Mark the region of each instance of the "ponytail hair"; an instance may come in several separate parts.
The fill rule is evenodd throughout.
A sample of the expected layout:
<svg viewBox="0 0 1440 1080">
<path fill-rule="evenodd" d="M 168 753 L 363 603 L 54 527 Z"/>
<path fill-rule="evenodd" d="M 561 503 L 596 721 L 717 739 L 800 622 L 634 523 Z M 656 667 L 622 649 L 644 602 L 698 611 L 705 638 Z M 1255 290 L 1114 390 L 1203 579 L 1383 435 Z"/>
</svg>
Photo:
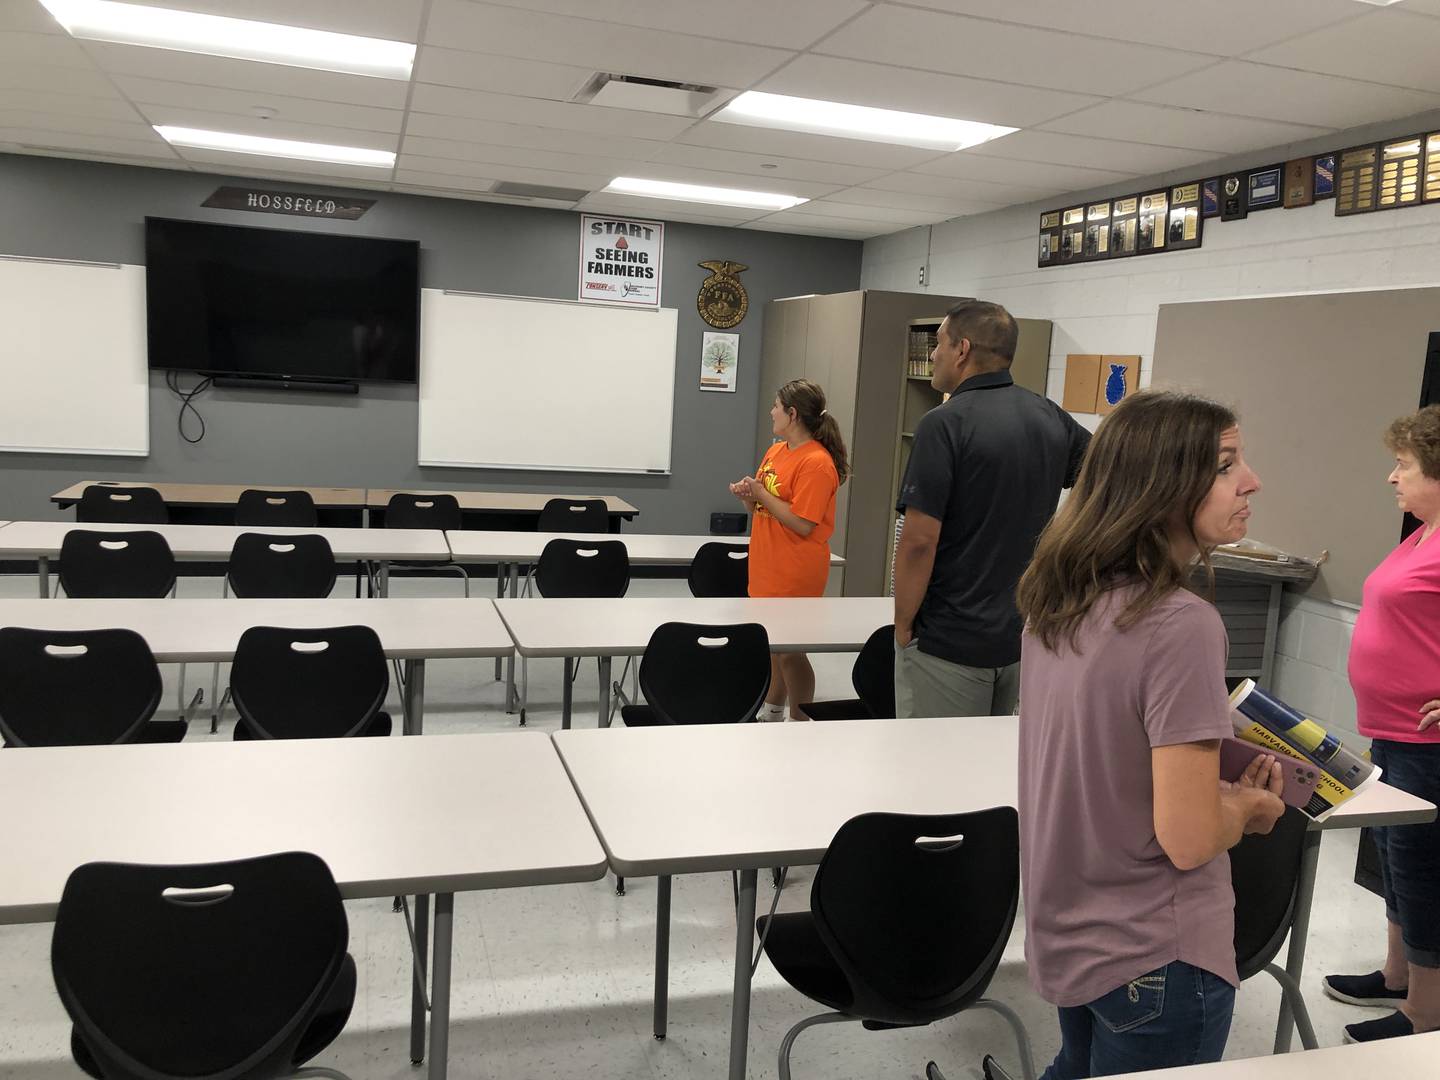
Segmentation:
<svg viewBox="0 0 1440 1080">
<path fill-rule="evenodd" d="M 848 456 L 838 423 L 827 410 L 824 391 L 817 383 L 804 379 L 796 379 L 787 383 L 777 391 L 777 397 L 783 408 L 795 410 L 799 422 L 830 455 L 838 475 L 839 483 L 843 485 L 850 475 Z"/>
</svg>

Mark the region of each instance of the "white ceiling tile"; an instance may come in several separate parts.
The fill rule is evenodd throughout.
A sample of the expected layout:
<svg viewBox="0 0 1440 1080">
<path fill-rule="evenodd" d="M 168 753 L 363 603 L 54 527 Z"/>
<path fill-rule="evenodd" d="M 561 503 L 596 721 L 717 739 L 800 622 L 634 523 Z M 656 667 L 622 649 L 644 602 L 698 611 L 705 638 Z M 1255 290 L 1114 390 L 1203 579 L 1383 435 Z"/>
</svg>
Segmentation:
<svg viewBox="0 0 1440 1080">
<path fill-rule="evenodd" d="M 869 187 L 852 187 L 833 194 L 824 199 L 824 204 L 845 203 L 861 206 L 884 207 L 932 213 L 965 214 L 980 212 L 999 208 L 1005 204 L 964 198 L 902 192 Z"/>
<path fill-rule="evenodd" d="M 396 160 L 397 177 L 401 171 L 420 172 L 436 175 L 493 179 L 491 164 L 483 161 L 464 161 L 440 158 L 431 158 L 419 155 L 401 153 Z"/>
<path fill-rule="evenodd" d="M 354 179 L 376 183 L 389 183 L 392 177 L 392 170 L 330 163 L 316 163 L 246 154 L 183 148 L 176 148 L 181 158 L 194 164 L 208 166 L 207 171 L 225 172 L 266 177 L 283 178 L 295 176 L 313 179 L 323 177 L 339 181 Z"/>
<path fill-rule="evenodd" d="M 756 88 L 769 92 L 950 117 L 1016 127 L 1029 127 L 1101 101 L 1096 97 L 839 58 L 809 54 L 799 57 Z"/>
<path fill-rule="evenodd" d="M 119 119 L 90 116 L 0 108 L 0 127 L 94 135 L 145 142 L 155 137 L 149 126 L 132 113 L 131 119 Z"/>
<path fill-rule="evenodd" d="M 1405 10 L 1414 13 L 1420 13 L 1440 16 L 1440 0 L 1405 0 Z"/>
<path fill-rule="evenodd" d="M 271 94 L 261 97 L 246 91 L 117 75 L 115 83 L 127 97 L 143 109 L 154 106 L 165 106 L 255 118 L 255 108 L 262 106 L 274 110 L 273 121 L 319 124 L 341 129 L 358 129 L 399 134 L 404 115 L 400 109 L 387 109 Z"/>
<path fill-rule="evenodd" d="M 400 163 L 412 162 L 408 167 L 440 173 L 476 174 L 503 165 L 606 176 L 607 180 L 637 167 L 635 163 L 630 161 L 523 148 L 496 146 L 476 146 L 474 158 L 459 160 L 448 157 L 431 157 L 410 150 L 408 141 Z"/>
<path fill-rule="evenodd" d="M 1359 15 L 1365 10 L 1349 0 L 1206 0 L 1201 7 L 1167 11 L 1151 0 L 1106 0 L 1102 3 L 1067 2 L 1054 0 L 906 0 L 917 6 L 1075 33 L 1228 56 L 1234 55 Z"/>
<path fill-rule="evenodd" d="M 806 224 L 793 221 L 775 221 L 764 219 L 743 224 L 737 227 L 744 229 L 794 235 L 803 235 L 835 239 L 862 240 L 870 238 L 874 234 L 870 228 L 855 229 L 829 224 L 820 224 L 813 222 Z"/>
<path fill-rule="evenodd" d="M 407 152 L 433 157 L 466 160 L 492 160 L 486 154 L 490 146 L 564 151 L 580 155 L 622 157 L 637 160 L 645 159 L 667 146 L 664 142 L 619 136 L 572 132 L 560 136 L 552 129 L 471 119 L 413 114 L 407 126 L 403 149 Z M 446 138 L 422 134 L 422 129 L 432 129 L 437 125 L 452 134 Z"/>
<path fill-rule="evenodd" d="M 483 192 L 460 191 L 455 189 L 445 189 L 439 186 L 399 183 L 395 183 L 390 189 L 396 192 L 435 198 L 448 198 L 511 205 L 556 209 L 570 209 L 574 203 L 554 200 L 501 196 Z"/>
<path fill-rule="evenodd" d="M 685 118 L 603 107 L 504 95 L 417 83 L 412 90 L 411 114 L 424 113 L 532 125 L 546 128 L 661 139 L 673 137 L 694 122 Z M 444 133 L 431 130 L 422 133 L 447 138 Z M 406 130 L 414 129 L 413 118 Z"/>
<path fill-rule="evenodd" d="M 603 20 L 624 25 L 721 38 L 728 40 L 803 49 L 866 6 L 863 0 L 727 0 L 722 9 L 707 3 L 678 3 L 673 0 L 495 0 L 505 6 L 544 11 L 559 15 Z"/>
<path fill-rule="evenodd" d="M 764 212 L 752 209 L 727 207 L 659 199 L 644 198 L 596 192 L 576 205 L 577 210 L 621 215 L 635 218 L 729 226 L 753 219 Z"/>
<path fill-rule="evenodd" d="M 816 47 L 816 52 L 942 72 L 962 70 L 970 77 L 1008 81 L 1102 96 L 1123 94 L 1214 62 L 1206 56 L 1100 38 L 1094 38 L 909 8 L 882 6 L 871 9 Z M 1186 21 L 1199 17 L 1200 9 L 1188 8 Z"/>
<path fill-rule="evenodd" d="M 1440 108 L 1440 94 L 1431 93 L 1234 60 L 1155 86 L 1133 96 L 1147 101 L 1175 106 L 1335 128 L 1354 127 Z"/>
<path fill-rule="evenodd" d="M 1440 51 L 1440 20 L 1424 14 L 1411 14 L 1398 7 L 1374 11 L 1351 22 L 1318 30 L 1249 54 L 1245 57 L 1256 62 L 1433 91 L 1440 91 L 1440 64 L 1435 63 Z"/>
<path fill-rule="evenodd" d="M 1233 153 L 1273 146 L 1322 135 L 1333 129 L 1253 119 L 1191 109 L 1183 109 L 1122 101 L 1110 101 L 1045 125 L 1042 130 L 1226 153 Z"/>
<path fill-rule="evenodd" d="M 423 0 L 164 0 L 163 6 L 234 18 L 254 20 L 363 36 L 413 42 L 417 41 Z"/>
<path fill-rule="evenodd" d="M 827 198 L 803 204 L 803 209 L 808 213 L 862 221 L 867 223 L 888 222 L 898 226 L 912 226 L 931 223 L 952 215 L 951 211 L 931 209 L 921 210 L 872 205 L 861 205 Z"/>
<path fill-rule="evenodd" d="M 1039 186 L 1008 184 L 911 172 L 895 174 L 872 185 L 883 190 L 895 188 L 964 201 L 1005 205 L 1028 202 L 1062 190 L 1071 189 L 1071 185 L 1055 185 Z"/>
<path fill-rule="evenodd" d="M 281 167 L 253 168 L 246 166 L 238 166 L 227 162 L 221 167 L 219 163 L 191 166 L 195 171 L 225 179 L 234 177 L 251 178 L 275 185 L 302 185 L 306 192 L 315 193 L 335 188 L 341 188 L 347 191 L 355 189 L 383 192 L 391 188 L 388 172 L 382 171 L 382 178 L 356 176 L 329 175 L 316 171 L 302 171 L 290 172 Z M 284 228 L 278 223 L 275 227 Z"/>
<path fill-rule="evenodd" d="M 426 29 L 425 43 L 467 50 L 614 71 L 618 66 L 624 73 L 732 87 L 746 87 L 784 62 L 793 53 L 754 45 L 737 44 L 642 27 L 636 27 L 462 0 L 435 0 Z"/>
<path fill-rule="evenodd" d="M 821 197 L 842 189 L 843 185 L 838 183 L 823 183 L 785 178 L 770 173 L 760 176 L 713 169 L 696 168 L 654 161 L 630 163 L 625 171 L 619 174 L 646 178 L 795 196 L 811 199 Z"/>
<path fill-rule="evenodd" d="M 54 18 L 35 0 L 0 0 L 0 31 L 15 32 L 65 34 L 64 30 Z"/>
<path fill-rule="evenodd" d="M 304 141 L 395 152 L 398 144 L 398 132 L 379 132 L 286 120 L 280 117 L 264 120 L 251 116 L 208 112 L 197 109 L 166 105 L 143 105 L 142 110 L 151 123 L 158 125 L 170 125 L 272 138 Z"/>
<path fill-rule="evenodd" d="M 109 79 L 98 70 L 64 66 L 17 63 L 13 64 L 0 64 L 0 89 L 27 89 L 35 92 L 96 97 L 116 97 L 114 88 Z"/>
<path fill-rule="evenodd" d="M 679 140 L 683 143 L 763 155 L 768 153 L 875 168 L 903 169 L 936 157 L 935 151 L 841 138 L 796 133 L 772 129 L 704 121 L 682 135 Z"/>
<path fill-rule="evenodd" d="M 142 122 L 142 116 L 122 97 L 113 91 L 107 96 L 53 93 L 37 90 L 5 88 L 0 82 L 0 111 L 17 110 L 135 122 Z"/>
<path fill-rule="evenodd" d="M 1128 171 L 1081 168 L 1075 166 L 1014 160 L 982 155 L 976 148 L 947 155 L 916 167 L 914 172 L 1027 188 L 1059 190 L 1073 190 L 1078 186 L 1098 185 L 1122 180 L 1134 174 Z"/>
<path fill-rule="evenodd" d="M 1021 131 L 985 144 L 966 153 L 1060 164 L 1072 164 L 1079 167 L 1126 172 L 1136 176 L 1176 169 L 1211 160 L 1214 153 L 1163 146 L 1153 146 L 1142 143 L 1092 138 L 1038 131 Z"/>
<path fill-rule="evenodd" d="M 612 178 L 609 174 L 585 173 L 537 168 L 507 163 L 491 163 L 486 170 L 489 176 L 496 180 L 504 180 L 548 186 L 596 190 L 608 184 Z M 443 169 L 441 175 L 447 174 L 455 163 L 448 163 L 441 159 L 431 159 Z"/>
<path fill-rule="evenodd" d="M 427 45 L 420 49 L 415 69 L 415 81 L 419 82 L 522 96 L 568 100 L 595 74 L 593 69 L 491 54 L 483 54 Z"/>
<path fill-rule="evenodd" d="M 8 128 L 0 127 L 0 139 L 39 149 L 54 149 L 76 151 L 91 150 L 128 157 L 174 157 L 174 151 L 157 135 L 151 134 L 150 138 L 121 138 L 76 132 L 60 132 L 47 129 Z"/>
<path fill-rule="evenodd" d="M 412 185 L 433 188 L 457 190 L 487 191 L 496 183 L 493 178 L 448 173 L 435 173 L 418 169 L 399 167 L 395 173 L 396 181 Z"/>
<path fill-rule="evenodd" d="M 881 220 L 866 221 L 849 217 L 815 213 L 807 209 L 807 205 L 770 215 L 760 220 L 767 225 L 790 225 L 835 230 L 832 234 L 861 239 L 895 232 L 907 227 L 914 227 Z"/>
<path fill-rule="evenodd" d="M 54 65 L 89 69 L 93 68 L 93 64 L 78 41 L 66 35 L 0 31 L 0 69 L 13 65 Z"/>
<path fill-rule="evenodd" d="M 242 90 L 254 93 L 258 104 L 271 94 L 394 109 L 404 108 L 410 85 L 403 81 L 323 71 L 127 45 L 92 43 L 88 47 L 101 67 L 112 74 Z"/>
<path fill-rule="evenodd" d="M 36 148 L 9 141 L 4 133 L 0 131 L 0 152 L 49 157 L 151 168 L 162 168 L 180 171 L 191 171 L 191 166 L 174 155 L 165 158 L 92 149 L 72 150 L 49 148 Z"/>
<path fill-rule="evenodd" d="M 681 143 L 664 144 L 647 158 L 651 161 L 760 177 L 844 185 L 861 183 L 886 174 L 889 169 L 848 165 L 824 161 L 814 161 L 769 154 L 756 154 Z"/>
</svg>

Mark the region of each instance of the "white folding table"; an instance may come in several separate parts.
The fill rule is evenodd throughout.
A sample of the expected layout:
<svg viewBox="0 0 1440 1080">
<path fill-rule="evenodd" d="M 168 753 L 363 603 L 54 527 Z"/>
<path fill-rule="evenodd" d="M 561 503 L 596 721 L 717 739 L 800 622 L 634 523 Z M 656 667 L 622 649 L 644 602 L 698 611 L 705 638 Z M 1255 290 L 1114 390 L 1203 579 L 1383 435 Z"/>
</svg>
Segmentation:
<svg viewBox="0 0 1440 1080">
<path fill-rule="evenodd" d="M 510 656 L 514 645 L 489 601 L 454 598 L 404 598 L 379 600 L 343 598 L 303 599 L 166 599 L 130 599 L 0 600 L 0 625 L 59 630 L 131 628 L 147 641 L 158 662 L 217 662 L 231 660 L 243 631 L 257 625 L 310 628 L 350 625 L 367 625 L 376 631 L 388 658 L 404 661 L 405 733 L 422 733 L 425 659 L 492 657 Z"/>
<path fill-rule="evenodd" d="M 49 561 L 59 555 L 66 533 L 78 529 L 107 532 L 152 531 L 163 535 L 178 560 L 223 562 L 228 560 L 236 538 L 245 532 L 275 535 L 319 534 L 329 542 L 337 562 L 365 561 L 381 564 L 382 591 L 389 561 L 433 562 L 450 560 L 450 552 L 442 530 L 423 530 L 350 528 L 246 527 L 227 525 L 158 525 L 45 521 L 14 521 L 0 533 L 0 558 L 35 558 L 38 564 L 39 596 L 49 596 Z"/>
<path fill-rule="evenodd" d="M 1129 1074 L 1128 1080 L 1318 1080 L 1325 1077 L 1372 1078 L 1387 1080 L 1432 1080 L 1440 1069 L 1440 1031 L 1415 1036 L 1266 1057 L 1225 1061 L 1211 1064 Z"/>
<path fill-rule="evenodd" d="M 571 675 L 575 657 L 596 656 L 600 663 L 600 725 L 605 725 L 609 713 L 610 661 L 613 656 L 640 656 L 657 626 L 672 621 L 709 624 L 759 623 L 766 628 L 772 652 L 856 652 L 877 628 L 893 621 L 893 600 L 888 597 L 737 598 L 670 597 L 666 598 L 578 599 L 538 598 L 497 600 L 495 604 L 522 657 L 563 657 L 565 661 L 562 695 L 562 728 L 569 728 L 571 716 Z"/>
<path fill-rule="evenodd" d="M 1013 716 L 833 722 L 829 723 L 752 724 L 561 732 L 552 736 L 617 876 L 658 876 L 655 1034 L 665 1032 L 671 874 L 736 869 L 740 874 L 729 1077 L 745 1077 L 757 871 L 760 867 L 817 864 L 841 824 L 860 813 L 879 811 L 945 815 L 1018 802 L 1018 726 Z M 1321 831 L 1378 824 L 1397 825 L 1433 820 L 1435 806 L 1382 784 L 1346 804 L 1308 836 L 1286 969 L 1298 980 L 1301 974 Z M 1288 1044 L 1289 1014 L 1282 1010 L 1279 1029 Z"/>
<path fill-rule="evenodd" d="M 23 749 L 0 752 L 0 818 L 13 824 L 0 832 L 0 924 L 53 921 L 67 876 L 80 864 L 98 860 L 156 863 L 215 862 L 301 849 L 324 858 L 346 899 L 417 895 L 415 976 L 412 982 L 411 1058 L 424 1059 L 426 966 L 430 966 L 429 1077 L 438 1080 L 447 1074 L 454 893 L 463 891 L 598 880 L 605 872 L 605 858 L 549 740 L 535 733 L 508 733 L 401 740 L 349 739 Z M 426 963 L 430 893 L 435 895 L 433 966 Z M 202 813 L 176 813 L 176 807 L 201 807 Z M 522 800 L 527 812 L 517 816 L 510 811 Z"/>
</svg>

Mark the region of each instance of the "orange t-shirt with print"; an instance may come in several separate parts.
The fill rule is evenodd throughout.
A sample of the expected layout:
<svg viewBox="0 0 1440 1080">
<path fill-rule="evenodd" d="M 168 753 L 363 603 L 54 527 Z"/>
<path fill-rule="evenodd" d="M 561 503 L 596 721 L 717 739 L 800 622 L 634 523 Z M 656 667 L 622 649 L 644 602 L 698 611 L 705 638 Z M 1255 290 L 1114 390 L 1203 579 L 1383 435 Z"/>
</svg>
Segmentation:
<svg viewBox="0 0 1440 1080">
<path fill-rule="evenodd" d="M 755 476 L 771 494 L 778 496 L 797 516 L 816 523 L 806 538 L 784 526 L 762 506 L 756 506 L 753 517 L 749 564 L 749 596 L 822 596 L 828 578 L 830 554 L 828 541 L 833 533 L 839 476 L 829 452 L 817 441 L 811 440 L 793 450 L 783 440 L 772 445 L 764 456 Z"/>
</svg>

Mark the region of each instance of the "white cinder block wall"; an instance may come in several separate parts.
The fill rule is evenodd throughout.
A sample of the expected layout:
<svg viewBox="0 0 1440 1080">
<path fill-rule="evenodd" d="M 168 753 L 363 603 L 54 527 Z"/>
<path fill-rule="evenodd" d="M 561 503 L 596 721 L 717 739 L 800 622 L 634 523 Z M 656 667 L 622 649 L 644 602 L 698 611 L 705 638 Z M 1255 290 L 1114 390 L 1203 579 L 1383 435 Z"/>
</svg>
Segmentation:
<svg viewBox="0 0 1440 1080">
<path fill-rule="evenodd" d="M 1240 221 L 1207 220 L 1201 249 L 1041 270 L 1036 267 L 1039 215 L 1042 211 L 1255 166 L 1418 131 L 1440 129 L 1440 115 L 1433 115 L 1342 133 L 1328 140 L 1269 149 L 1112 188 L 1094 189 L 867 240 L 862 268 L 862 288 L 918 291 L 921 267 L 929 290 L 1002 302 L 1016 316 L 1051 319 L 1054 325 L 1048 385 L 1049 396 L 1060 401 L 1067 353 L 1139 354 L 1142 358 L 1140 386 L 1150 383 L 1158 309 L 1162 303 L 1235 298 L 1245 296 L 1440 284 L 1440 205 L 1337 218 L 1331 200 L 1303 208 L 1267 210 Z M 1287 592 L 1279 642 L 1275 690 L 1318 719 L 1354 732 L 1355 706 L 1344 671 L 1356 608 Z M 1236 386 L 1233 397 L 1243 416 L 1245 387 Z M 1318 535 L 1306 554 L 1317 554 L 1326 544 Z M 1078 417 L 1093 429 L 1099 417 Z"/>
</svg>

